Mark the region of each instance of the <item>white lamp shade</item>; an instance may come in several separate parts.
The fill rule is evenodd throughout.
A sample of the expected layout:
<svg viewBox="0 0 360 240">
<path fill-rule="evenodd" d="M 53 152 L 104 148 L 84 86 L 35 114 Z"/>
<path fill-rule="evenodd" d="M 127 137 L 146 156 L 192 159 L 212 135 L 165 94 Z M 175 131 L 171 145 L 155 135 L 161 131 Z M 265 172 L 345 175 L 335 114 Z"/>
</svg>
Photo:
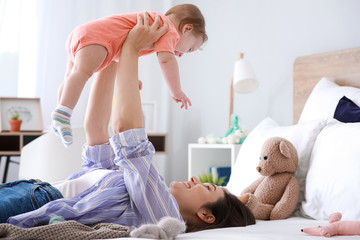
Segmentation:
<svg viewBox="0 0 360 240">
<path fill-rule="evenodd" d="M 241 58 L 236 61 L 234 67 L 233 84 L 233 88 L 235 92 L 240 93 L 248 93 L 253 91 L 257 89 L 259 85 L 258 81 L 257 81 L 253 70 L 251 66 L 245 59 Z"/>
</svg>

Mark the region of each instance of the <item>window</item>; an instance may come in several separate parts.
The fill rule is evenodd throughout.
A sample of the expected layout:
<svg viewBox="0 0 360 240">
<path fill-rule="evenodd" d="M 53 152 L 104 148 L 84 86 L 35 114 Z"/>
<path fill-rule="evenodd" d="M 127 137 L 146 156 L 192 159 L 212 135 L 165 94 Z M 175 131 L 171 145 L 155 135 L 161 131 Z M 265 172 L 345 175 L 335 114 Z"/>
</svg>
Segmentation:
<svg viewBox="0 0 360 240">
<path fill-rule="evenodd" d="M 20 19 L 20 0 L 16 0 L 6 1 L 0 1 L 0 69 L 0 79 L 1 85 L 0 92 L 0 96 L 17 96 L 18 63 L 19 57 L 18 51 L 19 47 Z"/>
<path fill-rule="evenodd" d="M 2 0 L 0 3 L 0 82 L 1 86 L 0 91 L 0 97 L 20 97 L 28 94 L 21 94 L 21 92 L 28 91 L 33 91 L 33 88 L 29 87 L 33 82 L 24 79 L 24 73 L 29 70 L 25 62 L 21 64 L 21 56 L 28 53 L 30 44 L 22 44 L 34 39 L 33 35 L 35 35 L 33 29 L 37 20 L 34 17 L 37 4 L 37 0 Z M 20 76 L 21 71 L 19 71 L 20 67 L 23 68 L 23 76 Z M 30 36 L 26 37 L 25 34 L 30 34 Z"/>
</svg>

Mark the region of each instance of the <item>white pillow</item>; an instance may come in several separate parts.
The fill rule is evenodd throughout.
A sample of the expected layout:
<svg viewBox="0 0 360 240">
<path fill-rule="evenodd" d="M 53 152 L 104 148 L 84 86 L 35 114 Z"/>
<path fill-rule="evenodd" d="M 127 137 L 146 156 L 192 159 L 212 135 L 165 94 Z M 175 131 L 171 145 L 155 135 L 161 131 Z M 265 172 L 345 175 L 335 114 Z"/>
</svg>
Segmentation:
<svg viewBox="0 0 360 240">
<path fill-rule="evenodd" d="M 230 192 L 237 196 L 240 195 L 240 192 L 261 176 L 256 170 L 260 155 L 261 149 L 263 144 L 268 138 L 276 136 L 282 137 L 288 139 L 294 146 L 297 150 L 299 158 L 298 169 L 295 175 L 299 182 L 300 186 L 300 196 L 297 208 L 297 211 L 300 207 L 300 204 L 304 197 L 305 180 L 309 165 L 310 157 L 315 140 L 320 131 L 326 124 L 326 120 L 320 121 L 314 121 L 307 123 L 288 126 L 279 126 L 275 121 L 270 118 L 266 118 L 255 127 L 250 133 L 244 142 L 240 150 L 233 168 L 227 187 Z"/>
<path fill-rule="evenodd" d="M 360 105 L 360 89 L 358 88 L 346 86 L 340 86 L 334 82 L 329 80 L 326 78 L 322 78 L 317 84 L 312 91 L 309 97 L 304 106 L 304 108 L 300 116 L 298 123 L 302 123 L 319 119 L 332 119 L 337 105 L 340 99 L 344 96 L 352 100 L 355 104 Z"/>
<path fill-rule="evenodd" d="M 360 123 L 342 123 L 334 119 L 322 130 L 317 139 L 314 146 L 311 158 L 311 162 L 306 181 L 305 201 L 302 204 L 302 211 L 307 215 L 313 218 L 327 220 L 330 214 L 337 211 L 342 213 L 344 220 L 360 220 L 360 206 L 359 202 L 360 196 Z"/>
</svg>

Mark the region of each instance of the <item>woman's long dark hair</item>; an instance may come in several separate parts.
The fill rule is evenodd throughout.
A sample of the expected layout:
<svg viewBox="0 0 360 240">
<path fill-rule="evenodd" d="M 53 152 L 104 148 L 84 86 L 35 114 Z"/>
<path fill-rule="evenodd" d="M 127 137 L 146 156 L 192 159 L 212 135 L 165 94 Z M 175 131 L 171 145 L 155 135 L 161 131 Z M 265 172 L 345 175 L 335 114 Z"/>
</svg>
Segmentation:
<svg viewBox="0 0 360 240">
<path fill-rule="evenodd" d="M 224 189 L 224 197 L 213 203 L 208 204 L 204 206 L 210 210 L 215 217 L 214 223 L 210 224 L 201 225 L 195 224 L 187 224 L 187 228 L 186 232 L 193 232 L 210 229 L 230 227 L 237 227 L 251 225 L 256 223 L 255 219 L 252 213 L 249 208 L 244 205 L 238 198 Z"/>
</svg>

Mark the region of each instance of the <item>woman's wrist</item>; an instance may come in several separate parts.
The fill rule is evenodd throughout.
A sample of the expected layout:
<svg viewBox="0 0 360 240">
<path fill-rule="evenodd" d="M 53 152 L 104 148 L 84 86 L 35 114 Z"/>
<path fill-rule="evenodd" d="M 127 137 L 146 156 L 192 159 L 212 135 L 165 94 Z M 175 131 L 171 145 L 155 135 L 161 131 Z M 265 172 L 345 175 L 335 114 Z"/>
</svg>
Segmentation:
<svg viewBox="0 0 360 240">
<path fill-rule="evenodd" d="M 126 39 L 124 43 L 122 49 L 122 55 L 125 52 L 135 53 L 138 54 L 138 53 L 141 49 L 141 47 L 137 46 L 134 43 L 130 38 L 130 40 Z"/>
</svg>

